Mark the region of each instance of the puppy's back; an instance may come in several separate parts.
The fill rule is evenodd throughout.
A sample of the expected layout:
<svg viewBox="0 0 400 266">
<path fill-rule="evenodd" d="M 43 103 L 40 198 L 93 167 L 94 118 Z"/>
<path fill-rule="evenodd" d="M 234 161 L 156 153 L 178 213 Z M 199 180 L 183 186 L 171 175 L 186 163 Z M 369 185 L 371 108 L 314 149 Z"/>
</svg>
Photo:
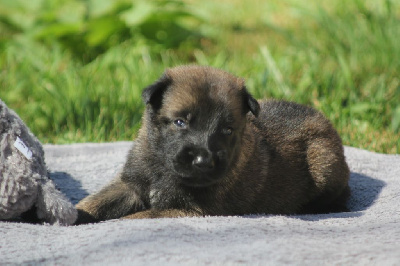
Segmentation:
<svg viewBox="0 0 400 266">
<path fill-rule="evenodd" d="M 331 123 L 319 112 L 311 108 L 294 103 L 282 101 L 263 101 L 261 105 L 261 111 L 258 118 L 252 119 L 252 123 L 257 129 L 263 140 L 261 144 L 270 152 L 270 178 L 280 179 L 276 182 L 282 182 L 283 175 L 292 192 L 302 193 L 301 198 L 305 199 L 301 212 L 311 213 L 341 211 L 345 211 L 345 202 L 349 193 L 348 183 L 349 175 L 349 170 L 345 160 L 341 139 Z"/>
</svg>

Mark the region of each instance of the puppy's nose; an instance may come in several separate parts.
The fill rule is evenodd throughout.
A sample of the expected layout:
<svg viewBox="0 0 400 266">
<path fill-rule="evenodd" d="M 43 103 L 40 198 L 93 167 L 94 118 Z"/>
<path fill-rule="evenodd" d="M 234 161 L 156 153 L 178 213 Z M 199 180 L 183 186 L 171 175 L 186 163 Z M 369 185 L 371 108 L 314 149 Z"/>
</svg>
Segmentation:
<svg viewBox="0 0 400 266">
<path fill-rule="evenodd" d="M 215 165 L 214 161 L 211 155 L 196 155 L 192 162 L 193 167 L 194 167 L 201 171 L 209 171 L 213 169 Z"/>
</svg>

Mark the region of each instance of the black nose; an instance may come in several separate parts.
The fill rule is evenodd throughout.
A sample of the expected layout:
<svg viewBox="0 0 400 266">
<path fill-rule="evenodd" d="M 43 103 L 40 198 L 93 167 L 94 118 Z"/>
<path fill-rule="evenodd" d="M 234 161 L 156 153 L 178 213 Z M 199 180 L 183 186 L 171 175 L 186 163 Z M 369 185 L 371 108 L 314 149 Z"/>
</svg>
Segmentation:
<svg viewBox="0 0 400 266">
<path fill-rule="evenodd" d="M 211 154 L 207 152 L 204 153 L 199 155 L 197 155 L 195 156 L 192 162 L 193 167 L 194 167 L 199 170 L 202 171 L 206 172 L 207 171 L 213 170 L 215 166 L 215 163 L 213 159 Z"/>
</svg>

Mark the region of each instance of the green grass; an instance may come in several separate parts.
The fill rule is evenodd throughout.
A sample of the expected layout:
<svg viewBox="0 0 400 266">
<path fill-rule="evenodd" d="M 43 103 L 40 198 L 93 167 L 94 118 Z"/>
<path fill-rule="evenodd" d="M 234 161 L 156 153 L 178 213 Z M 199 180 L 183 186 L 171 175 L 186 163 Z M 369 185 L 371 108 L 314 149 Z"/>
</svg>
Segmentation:
<svg viewBox="0 0 400 266">
<path fill-rule="evenodd" d="M 78 60 L 75 55 L 60 44 L 53 42 L 44 45 L 21 34 L 0 44 L 0 98 L 17 111 L 34 133 L 44 142 L 59 143 L 126 140 L 134 138 L 138 128 L 143 107 L 140 97 L 141 90 L 158 78 L 165 68 L 180 64 L 196 63 L 222 68 L 246 79 L 249 90 L 258 98 L 276 98 L 294 101 L 312 106 L 322 111 L 334 124 L 346 145 L 387 153 L 400 153 L 400 41 L 400 2 L 386 0 L 347 1 L 343 0 L 323 1 L 273 0 L 269 1 L 255 0 L 251 1 L 229 0 L 216 1 L 206 0 L 191 0 L 188 5 L 205 18 L 201 29 L 205 37 L 196 45 L 186 45 L 173 49 L 159 49 L 155 52 L 149 44 L 130 39 L 113 47 L 89 63 Z"/>
</svg>

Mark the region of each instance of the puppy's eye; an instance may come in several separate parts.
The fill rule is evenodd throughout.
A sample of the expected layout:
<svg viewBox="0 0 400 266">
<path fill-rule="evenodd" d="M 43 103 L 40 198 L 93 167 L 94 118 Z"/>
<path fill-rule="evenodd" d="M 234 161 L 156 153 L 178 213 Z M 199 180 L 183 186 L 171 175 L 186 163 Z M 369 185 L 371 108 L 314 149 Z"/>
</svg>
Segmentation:
<svg viewBox="0 0 400 266">
<path fill-rule="evenodd" d="M 186 128 L 186 123 L 185 121 L 181 119 L 176 119 L 178 120 L 174 120 L 174 122 L 173 122 L 175 126 L 177 126 L 179 128 Z"/>
<path fill-rule="evenodd" d="M 225 135 L 231 135 L 233 133 L 233 129 L 231 127 L 227 127 L 222 129 L 222 133 Z"/>
</svg>

